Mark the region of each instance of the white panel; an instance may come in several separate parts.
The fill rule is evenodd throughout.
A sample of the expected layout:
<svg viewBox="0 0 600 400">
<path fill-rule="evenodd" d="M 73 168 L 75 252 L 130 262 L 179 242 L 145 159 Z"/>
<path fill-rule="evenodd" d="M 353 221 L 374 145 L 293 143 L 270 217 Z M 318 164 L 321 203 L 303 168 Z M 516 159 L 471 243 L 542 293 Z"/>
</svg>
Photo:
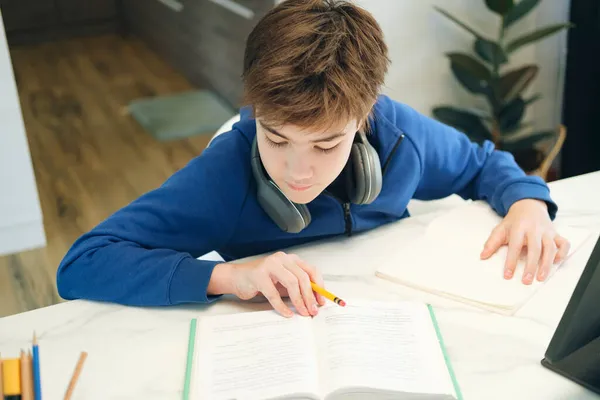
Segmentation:
<svg viewBox="0 0 600 400">
<path fill-rule="evenodd" d="M 0 17 L 0 119 L 1 123 L 0 128 L 0 254 L 12 253 L 23 249 L 36 247 L 45 245 L 44 232 L 42 214 L 21 111 L 19 99 L 6 40 L 3 22 Z"/>
</svg>

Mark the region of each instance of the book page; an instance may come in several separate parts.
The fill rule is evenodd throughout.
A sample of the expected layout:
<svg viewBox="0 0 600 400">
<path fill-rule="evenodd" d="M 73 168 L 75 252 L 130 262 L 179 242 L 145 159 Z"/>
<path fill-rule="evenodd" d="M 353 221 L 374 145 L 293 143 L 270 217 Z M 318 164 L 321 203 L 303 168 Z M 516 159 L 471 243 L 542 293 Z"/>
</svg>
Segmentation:
<svg viewBox="0 0 600 400">
<path fill-rule="evenodd" d="M 453 394 L 453 387 L 428 309 L 425 304 L 406 302 L 384 302 L 362 301 L 349 303 L 346 307 L 332 306 L 323 309 L 315 318 L 317 337 L 325 385 L 322 389 L 325 394 L 355 388 L 359 393 L 366 388 L 396 392 Z"/>
<path fill-rule="evenodd" d="M 434 293 L 488 309 L 510 313 L 524 303 L 539 287 L 550 279 L 560 266 L 555 264 L 551 269 L 550 275 L 544 283 L 535 279 L 531 285 L 526 285 L 521 282 L 526 261 L 525 251 L 519 261 L 512 279 L 508 280 L 503 277 L 508 247 L 503 245 L 490 259 L 480 260 L 480 253 L 491 232 L 502 219 L 484 202 L 473 202 L 467 205 L 456 208 L 436 219 L 427 227 L 426 233 L 394 251 L 377 269 L 376 276 L 418 289 Z M 554 222 L 559 233 L 571 241 L 571 255 L 591 236 L 589 231 L 566 226 L 558 220 Z"/>
<path fill-rule="evenodd" d="M 196 337 L 196 362 L 194 372 L 194 399 L 226 400 L 235 399 L 263 399 L 301 393 L 308 398 L 317 398 L 318 388 L 318 365 L 313 331 L 310 318 L 296 315 L 289 319 L 281 316 L 274 311 L 263 311 L 226 315 L 211 316 L 198 319 L 198 331 Z"/>
</svg>

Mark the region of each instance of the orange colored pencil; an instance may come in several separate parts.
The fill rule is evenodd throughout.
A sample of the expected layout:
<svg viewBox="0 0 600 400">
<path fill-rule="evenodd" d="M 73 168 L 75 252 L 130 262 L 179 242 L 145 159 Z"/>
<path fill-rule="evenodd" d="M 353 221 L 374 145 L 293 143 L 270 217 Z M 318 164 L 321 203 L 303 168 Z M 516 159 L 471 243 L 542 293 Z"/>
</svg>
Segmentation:
<svg viewBox="0 0 600 400">
<path fill-rule="evenodd" d="M 21 400 L 33 400 L 33 385 L 32 364 L 30 359 L 22 349 L 21 354 L 20 360 L 21 364 L 21 384 L 22 388 Z"/>
<path fill-rule="evenodd" d="M 64 400 L 69 400 L 73 393 L 76 384 L 81 373 L 82 368 L 85 361 L 87 357 L 87 352 L 82 352 L 77 363 L 69 384 L 69 385 L 64 397 Z"/>
</svg>

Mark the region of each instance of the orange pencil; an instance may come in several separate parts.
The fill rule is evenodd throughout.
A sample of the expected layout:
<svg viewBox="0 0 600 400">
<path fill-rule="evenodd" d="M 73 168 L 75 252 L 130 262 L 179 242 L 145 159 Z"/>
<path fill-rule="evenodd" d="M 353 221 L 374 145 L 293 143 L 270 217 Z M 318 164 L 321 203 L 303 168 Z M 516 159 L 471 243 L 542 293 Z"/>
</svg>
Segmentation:
<svg viewBox="0 0 600 400">
<path fill-rule="evenodd" d="M 319 294 L 320 294 L 326 298 L 343 307 L 346 305 L 346 302 L 340 298 L 334 295 L 328 291 L 313 282 L 311 282 L 312 290 Z"/>
<path fill-rule="evenodd" d="M 27 356 L 23 350 L 21 350 L 21 356 L 20 360 L 21 364 L 21 381 L 22 389 L 21 400 L 33 400 L 33 387 L 32 366 L 30 358 Z"/>
<path fill-rule="evenodd" d="M 87 357 L 87 352 L 82 352 L 77 363 L 66 392 L 63 400 L 69 400 L 73 393 L 74 389 L 79 377 L 85 361 Z"/>
</svg>

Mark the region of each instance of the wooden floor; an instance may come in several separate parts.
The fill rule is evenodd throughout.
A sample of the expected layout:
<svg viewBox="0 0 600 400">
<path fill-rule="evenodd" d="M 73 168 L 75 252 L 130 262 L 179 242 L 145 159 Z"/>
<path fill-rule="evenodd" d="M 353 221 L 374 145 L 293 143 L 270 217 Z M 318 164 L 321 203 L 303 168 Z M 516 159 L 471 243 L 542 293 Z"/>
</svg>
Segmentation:
<svg viewBox="0 0 600 400">
<path fill-rule="evenodd" d="M 188 81 L 158 56 L 134 38 L 123 39 L 116 36 L 104 36 L 51 43 L 27 47 L 10 48 L 39 192 L 48 244 L 46 248 L 0 258 L 0 317 L 54 304 L 61 301 L 56 291 L 55 276 L 58 264 L 75 239 L 115 211 L 140 195 L 156 187 L 203 150 L 210 137 L 206 135 L 170 142 L 157 142 L 122 111 L 129 101 L 140 97 L 184 91 L 192 87 Z"/>
</svg>

